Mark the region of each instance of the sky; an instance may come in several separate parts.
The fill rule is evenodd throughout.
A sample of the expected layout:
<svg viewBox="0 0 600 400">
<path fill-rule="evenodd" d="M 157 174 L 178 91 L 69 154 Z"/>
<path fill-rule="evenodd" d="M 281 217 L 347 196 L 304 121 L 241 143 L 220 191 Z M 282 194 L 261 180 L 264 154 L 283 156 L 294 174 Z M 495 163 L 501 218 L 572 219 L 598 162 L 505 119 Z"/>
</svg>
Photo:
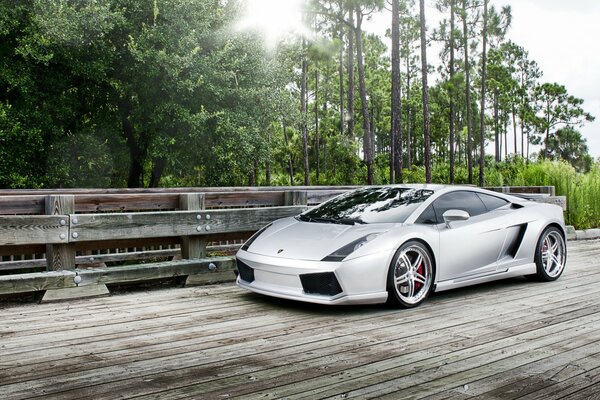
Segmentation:
<svg viewBox="0 0 600 400">
<path fill-rule="evenodd" d="M 597 118 L 593 123 L 586 122 L 584 126 L 577 128 L 587 141 L 590 154 L 596 159 L 600 158 L 600 45 L 598 41 L 600 37 L 600 0 L 491 0 L 491 4 L 499 8 L 510 4 L 512 11 L 512 23 L 507 35 L 510 39 L 527 50 L 531 59 L 536 61 L 544 74 L 540 82 L 555 82 L 565 86 L 569 94 L 584 100 L 583 108 Z M 247 0 L 249 13 L 247 18 L 240 24 L 244 29 L 249 27 L 262 30 L 265 34 L 268 44 L 272 44 L 289 29 L 298 30 L 301 23 L 300 13 L 298 9 L 301 0 Z M 365 29 L 383 36 L 390 23 L 391 15 L 387 12 L 383 12 L 365 23 Z M 426 0 L 427 7 L 426 14 L 429 34 L 441 19 L 439 14 L 432 6 L 434 0 Z M 430 49 L 427 54 L 430 64 L 435 62 L 436 50 Z"/>
<path fill-rule="evenodd" d="M 600 0 L 515 0 L 509 1 L 493 0 L 490 2 L 498 7 L 509 4 L 512 9 L 513 21 L 508 33 L 510 39 L 529 51 L 530 58 L 536 61 L 543 72 L 542 82 L 556 82 L 565 86 L 568 93 L 584 100 L 583 108 L 597 118 L 592 124 L 588 122 L 581 128 L 577 128 L 587 140 L 590 154 L 597 160 L 600 156 L 600 45 L 598 41 L 600 37 Z"/>
</svg>

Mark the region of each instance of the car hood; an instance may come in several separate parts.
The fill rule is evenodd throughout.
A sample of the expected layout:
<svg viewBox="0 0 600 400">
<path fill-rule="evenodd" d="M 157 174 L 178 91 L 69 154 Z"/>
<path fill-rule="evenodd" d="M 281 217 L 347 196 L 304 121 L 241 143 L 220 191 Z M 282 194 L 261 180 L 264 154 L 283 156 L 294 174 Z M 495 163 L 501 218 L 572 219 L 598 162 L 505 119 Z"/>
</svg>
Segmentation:
<svg viewBox="0 0 600 400">
<path fill-rule="evenodd" d="M 329 223 L 305 222 L 291 217 L 276 221 L 255 239 L 246 251 L 251 253 L 274 257 L 314 261 L 321 260 L 335 251 L 355 240 L 359 239 L 372 233 L 380 233 L 389 230 L 391 224 L 348 225 Z"/>
</svg>

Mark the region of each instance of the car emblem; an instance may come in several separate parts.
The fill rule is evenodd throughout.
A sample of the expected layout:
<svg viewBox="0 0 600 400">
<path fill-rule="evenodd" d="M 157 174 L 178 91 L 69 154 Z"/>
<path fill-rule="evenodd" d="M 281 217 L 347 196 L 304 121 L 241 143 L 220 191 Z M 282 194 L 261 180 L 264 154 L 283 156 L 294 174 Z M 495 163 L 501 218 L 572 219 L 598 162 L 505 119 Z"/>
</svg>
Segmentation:
<svg viewBox="0 0 600 400">
<path fill-rule="evenodd" d="M 279 249 L 277 252 L 277 254 L 279 254 L 285 250 L 283 249 Z"/>
</svg>

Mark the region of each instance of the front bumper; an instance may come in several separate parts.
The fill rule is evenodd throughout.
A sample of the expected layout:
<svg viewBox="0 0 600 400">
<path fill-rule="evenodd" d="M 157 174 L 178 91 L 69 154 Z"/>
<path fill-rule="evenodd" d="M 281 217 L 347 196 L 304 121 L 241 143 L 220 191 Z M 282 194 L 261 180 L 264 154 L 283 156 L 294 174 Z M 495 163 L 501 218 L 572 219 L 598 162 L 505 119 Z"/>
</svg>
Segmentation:
<svg viewBox="0 0 600 400">
<path fill-rule="evenodd" d="M 241 250 L 237 255 L 238 263 L 242 263 L 237 280 L 237 285 L 248 290 L 262 294 L 287 299 L 322 304 L 359 304 L 382 303 L 387 300 L 386 281 L 390 255 L 384 252 L 339 262 L 307 261 L 264 256 L 251 253 Z"/>
</svg>

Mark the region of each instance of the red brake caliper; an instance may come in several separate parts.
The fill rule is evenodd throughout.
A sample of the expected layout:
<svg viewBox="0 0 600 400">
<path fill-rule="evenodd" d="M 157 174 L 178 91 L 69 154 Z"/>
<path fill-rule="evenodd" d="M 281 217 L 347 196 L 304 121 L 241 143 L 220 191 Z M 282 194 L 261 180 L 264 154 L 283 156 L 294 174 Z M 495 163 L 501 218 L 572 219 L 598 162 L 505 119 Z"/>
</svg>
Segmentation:
<svg viewBox="0 0 600 400">
<path fill-rule="evenodd" d="M 422 261 L 417 269 L 417 273 L 422 276 L 424 276 L 424 270 L 423 261 Z M 415 291 L 418 292 L 423 285 L 423 284 L 419 282 L 415 282 Z"/>
</svg>

